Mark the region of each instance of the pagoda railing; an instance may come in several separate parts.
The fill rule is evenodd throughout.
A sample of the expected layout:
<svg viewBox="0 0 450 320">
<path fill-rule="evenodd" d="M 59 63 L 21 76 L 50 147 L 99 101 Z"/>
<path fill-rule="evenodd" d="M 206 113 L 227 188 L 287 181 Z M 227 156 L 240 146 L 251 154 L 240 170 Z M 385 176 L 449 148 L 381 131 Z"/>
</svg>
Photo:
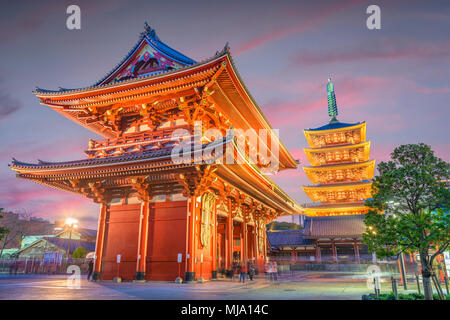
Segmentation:
<svg viewBox="0 0 450 320">
<path fill-rule="evenodd" d="M 366 202 L 364 201 L 352 201 L 350 202 L 331 203 L 329 202 L 313 202 L 305 203 L 301 205 L 304 208 L 312 208 L 321 206 L 325 205 L 329 205 L 331 206 L 336 204 L 355 205 L 362 205 Z"/>
</svg>

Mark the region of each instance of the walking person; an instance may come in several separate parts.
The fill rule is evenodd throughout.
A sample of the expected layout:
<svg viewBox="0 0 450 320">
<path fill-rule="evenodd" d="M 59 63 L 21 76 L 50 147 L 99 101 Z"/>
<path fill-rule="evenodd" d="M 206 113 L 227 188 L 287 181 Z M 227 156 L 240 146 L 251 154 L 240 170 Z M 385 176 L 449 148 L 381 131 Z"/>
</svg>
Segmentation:
<svg viewBox="0 0 450 320">
<path fill-rule="evenodd" d="M 269 281 L 272 281 L 273 279 L 272 264 L 268 262 L 266 264 L 267 276 Z"/>
<path fill-rule="evenodd" d="M 276 281 L 277 281 L 278 272 L 277 268 L 277 264 L 276 261 L 274 261 L 272 262 L 272 266 L 273 280 Z"/>
<path fill-rule="evenodd" d="M 253 265 L 252 262 L 249 262 L 248 267 L 248 273 L 250 281 L 253 281 L 253 277 L 255 273 L 255 270 Z"/>
<path fill-rule="evenodd" d="M 247 274 L 247 268 L 245 263 L 242 263 L 240 267 L 240 282 L 243 281 L 241 282 L 245 283 L 245 279 Z"/>
<path fill-rule="evenodd" d="M 238 270 L 237 271 L 238 265 L 237 267 L 236 262 L 233 262 L 232 268 L 230 276 L 232 281 L 234 281 L 235 275 L 235 274 Z"/>
<path fill-rule="evenodd" d="M 93 259 L 90 259 L 88 263 L 88 273 L 87 280 L 90 281 L 92 280 L 93 269 L 94 267 Z"/>
</svg>

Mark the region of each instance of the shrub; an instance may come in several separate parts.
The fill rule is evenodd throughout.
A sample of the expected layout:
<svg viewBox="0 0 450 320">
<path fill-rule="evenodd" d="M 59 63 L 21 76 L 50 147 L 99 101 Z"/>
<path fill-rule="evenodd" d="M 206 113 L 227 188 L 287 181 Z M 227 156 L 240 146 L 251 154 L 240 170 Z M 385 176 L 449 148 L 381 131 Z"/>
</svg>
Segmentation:
<svg viewBox="0 0 450 320">
<path fill-rule="evenodd" d="M 401 300 L 424 300 L 424 296 L 423 294 L 415 293 L 409 293 L 407 294 L 401 293 L 398 294 L 398 299 Z M 395 300 L 395 296 L 393 292 L 392 292 L 388 294 L 380 294 L 378 300 Z M 365 295 L 361 298 L 364 300 L 377 300 L 376 295 L 372 293 L 368 295 Z M 433 296 L 434 300 L 439 300 L 438 294 L 434 294 Z M 445 295 L 445 300 L 450 300 L 450 295 Z"/>
<path fill-rule="evenodd" d="M 72 258 L 76 259 L 85 258 L 85 257 L 87 253 L 86 249 L 83 247 L 77 247 L 74 251 L 72 255 Z"/>
</svg>

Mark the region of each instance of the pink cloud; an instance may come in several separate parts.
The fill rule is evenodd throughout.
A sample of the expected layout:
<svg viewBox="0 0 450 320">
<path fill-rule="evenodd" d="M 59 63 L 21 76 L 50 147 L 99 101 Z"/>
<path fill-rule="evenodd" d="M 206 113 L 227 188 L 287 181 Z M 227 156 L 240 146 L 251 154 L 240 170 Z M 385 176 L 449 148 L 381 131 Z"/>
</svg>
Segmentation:
<svg viewBox="0 0 450 320">
<path fill-rule="evenodd" d="M 9 27 L 0 29 L 0 40 L 5 41 L 10 41 L 21 38 L 28 33 L 35 33 L 41 30 L 47 22 L 51 21 L 60 20 L 60 17 L 64 17 L 65 11 L 69 4 L 59 1 L 50 2 L 46 1 L 35 6 L 28 3 L 26 5 L 26 10 L 19 11 L 20 17 L 13 15 L 8 15 L 6 21 Z M 77 1 L 77 5 L 79 5 L 82 11 L 82 16 L 89 16 L 101 13 L 108 13 L 117 9 L 125 2 L 121 0 L 109 0 L 107 6 L 100 2 L 90 1 L 83 0 L 85 1 Z"/>
<path fill-rule="evenodd" d="M 85 225 L 91 227 L 95 227 L 96 217 L 97 219 L 98 206 L 93 201 L 82 196 L 58 190 L 23 180 L 17 180 L 13 183 L 9 183 L 7 187 L 0 188 L 0 207 L 6 208 L 4 210 L 21 211 L 25 210 L 34 216 L 47 219 L 51 221 L 64 219 L 70 216 L 74 217 L 81 221 L 86 221 Z"/>
<path fill-rule="evenodd" d="M 66 140 L 54 141 L 50 143 L 40 144 L 43 141 L 27 141 L 26 147 L 22 146 L 19 149 L 16 144 L 6 148 L 9 152 L 8 153 L 4 152 L 0 155 L 0 161 L 10 161 L 12 157 L 25 162 L 35 162 L 39 159 L 44 160 L 60 159 L 63 156 L 66 160 L 69 156 L 75 159 L 82 159 L 88 157 L 82 152 L 87 149 L 87 142 L 81 139 L 78 141 L 71 140 L 69 144 Z"/>
<path fill-rule="evenodd" d="M 449 57 L 450 51 L 450 42 L 440 43 L 429 43 L 409 42 L 405 43 L 399 40 L 382 40 L 377 43 L 369 42 L 365 44 L 359 44 L 358 47 L 345 47 L 333 48 L 328 51 L 317 51 L 303 50 L 292 59 L 293 62 L 302 66 L 306 66 L 330 63 L 350 62 L 354 63 L 356 61 L 374 59 L 394 60 L 399 59 L 428 59 L 432 58 L 436 59 L 440 58 L 445 59 Z"/>
<path fill-rule="evenodd" d="M 327 104 L 325 86 L 321 88 L 317 88 L 315 92 L 308 92 L 314 97 L 307 100 L 289 101 L 271 101 L 262 106 L 262 107 L 273 127 L 278 128 L 289 126 L 294 126 L 300 128 L 308 128 L 322 125 L 316 119 L 324 119 L 321 121 L 323 125 L 328 121 L 327 112 Z M 362 107 L 375 101 L 375 94 L 379 88 L 387 87 L 392 81 L 386 78 L 374 77 L 359 77 L 355 78 L 338 78 L 341 80 L 335 81 L 335 85 L 337 92 L 337 100 L 339 109 L 341 114 L 351 108 Z M 322 116 L 315 113 L 322 111 Z M 354 121 L 361 121 L 365 119 L 355 119 Z"/>
<path fill-rule="evenodd" d="M 446 88 L 419 88 L 418 87 L 417 92 L 422 93 L 428 94 L 441 93 L 450 93 L 450 88 L 448 87 L 444 87 Z"/>
<path fill-rule="evenodd" d="M 238 55 L 256 48 L 262 46 L 268 42 L 282 38 L 290 35 L 299 33 L 307 31 L 313 29 L 333 15 L 346 9 L 351 6 L 356 4 L 362 2 L 361 0 L 352 0 L 344 3 L 340 3 L 335 5 L 330 5 L 320 10 L 315 11 L 315 13 L 310 15 L 309 18 L 304 19 L 300 24 L 290 27 L 280 28 L 273 31 L 269 33 L 262 35 L 251 40 L 238 46 L 234 53 L 236 55 Z"/>
</svg>

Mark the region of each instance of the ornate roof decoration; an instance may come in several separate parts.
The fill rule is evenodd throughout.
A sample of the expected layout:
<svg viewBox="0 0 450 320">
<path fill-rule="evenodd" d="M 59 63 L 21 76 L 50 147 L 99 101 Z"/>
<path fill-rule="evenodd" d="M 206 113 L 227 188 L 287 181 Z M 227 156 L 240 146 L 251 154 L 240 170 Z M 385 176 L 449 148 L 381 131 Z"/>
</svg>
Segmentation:
<svg viewBox="0 0 450 320">
<path fill-rule="evenodd" d="M 219 204 L 217 204 L 216 211 L 220 211 L 226 213 L 230 212 L 229 211 L 228 206 L 223 202 L 219 202 Z"/>
<path fill-rule="evenodd" d="M 94 85 L 99 85 L 111 82 L 126 80 L 130 78 L 137 78 L 160 71 L 180 69 L 197 63 L 192 59 L 173 49 L 161 41 L 157 35 L 155 30 L 146 22 L 144 26 L 145 31 L 141 33 L 138 42 L 129 52 L 122 61 L 103 78 Z"/>
<path fill-rule="evenodd" d="M 313 129 L 311 128 L 304 131 L 318 131 L 338 129 L 358 125 L 365 122 L 351 123 L 342 123 L 337 120 L 338 110 L 334 88 L 334 84 L 331 82 L 331 78 L 332 77 L 328 78 L 327 89 L 328 114 L 331 119 L 329 123 L 323 126 Z"/>
<path fill-rule="evenodd" d="M 108 84 L 122 83 L 131 79 L 135 79 L 146 78 L 186 68 L 198 64 L 196 61 L 173 49 L 160 40 L 153 28 L 146 22 L 144 26 L 145 31 L 141 32 L 137 43 L 120 62 L 99 81 L 91 86 L 83 88 L 71 88 L 71 89 L 59 87 L 58 90 L 51 90 L 35 87 L 34 93 L 58 93 L 83 91 L 86 89 L 93 89 L 97 87 L 103 87 Z M 126 72 L 133 71 L 127 77 Z M 117 78 L 117 74 L 122 76 Z M 221 53 L 225 52 L 222 49 Z"/>
<path fill-rule="evenodd" d="M 235 211 L 232 212 L 233 216 L 233 220 L 242 221 L 244 221 L 244 218 L 243 213 L 241 207 L 237 207 Z"/>
<path fill-rule="evenodd" d="M 334 86 L 332 82 L 331 83 L 331 78 L 332 77 L 328 78 L 327 91 L 328 110 L 328 114 L 331 118 L 331 122 L 336 121 L 337 121 L 336 116 L 338 115 L 338 111 L 337 107 L 336 98 L 334 90 Z"/>
<path fill-rule="evenodd" d="M 101 88 L 114 87 L 114 86 L 147 79 L 162 76 L 205 64 L 225 55 L 230 55 L 230 47 L 228 41 L 222 50 L 216 52 L 214 56 L 197 62 L 192 59 L 173 49 L 162 42 L 156 34 L 155 30 L 145 23 L 145 31 L 141 33 L 137 43 L 128 53 L 123 60 L 98 82 L 91 86 L 79 88 L 64 88 L 60 87 L 56 90 L 45 89 L 36 86 L 33 92 L 36 95 L 45 94 L 43 95 L 58 96 L 64 94 L 71 94 L 84 92 Z M 173 60 L 174 64 L 180 64 L 176 67 L 164 68 L 133 77 L 124 77 L 111 81 L 111 79 L 120 70 L 131 66 L 126 63 L 131 63 L 133 56 L 136 56 L 136 53 L 140 47 L 141 49 L 140 53 L 144 53 L 145 49 L 145 44 L 154 48 L 164 56 L 166 56 L 169 60 Z M 144 65 L 141 62 L 140 68 Z M 231 63 L 234 64 L 230 56 Z"/>
</svg>

